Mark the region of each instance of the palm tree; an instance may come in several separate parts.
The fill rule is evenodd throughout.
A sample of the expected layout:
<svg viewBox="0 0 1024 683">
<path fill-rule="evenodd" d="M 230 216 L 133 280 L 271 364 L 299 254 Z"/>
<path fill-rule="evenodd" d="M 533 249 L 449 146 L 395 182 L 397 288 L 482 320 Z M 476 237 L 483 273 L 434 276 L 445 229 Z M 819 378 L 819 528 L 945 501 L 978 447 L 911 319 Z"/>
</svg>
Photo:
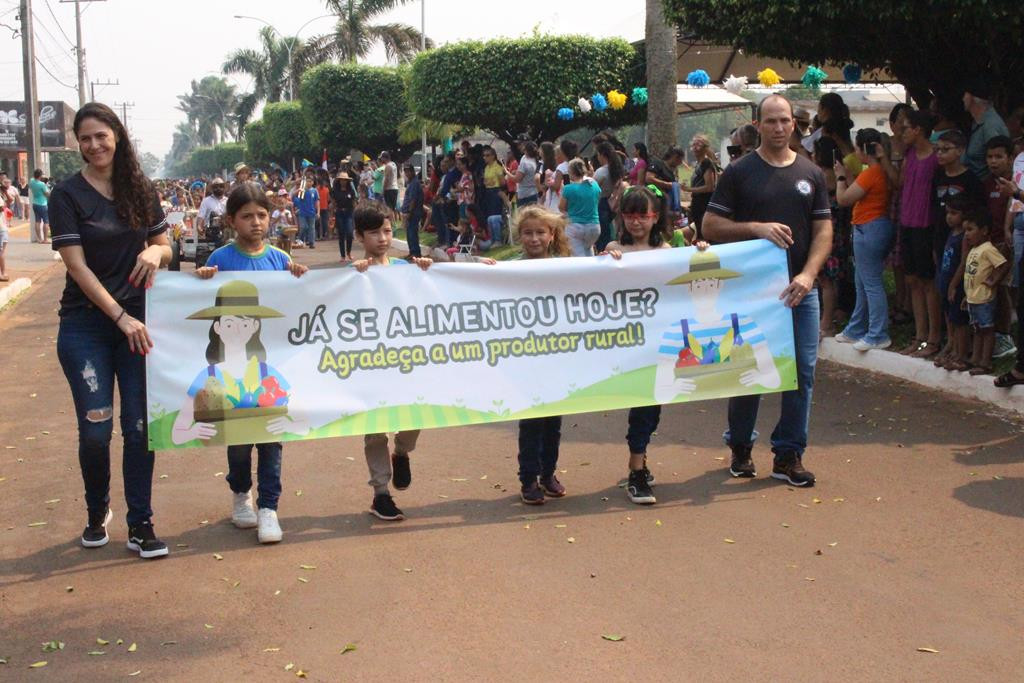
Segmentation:
<svg viewBox="0 0 1024 683">
<path fill-rule="evenodd" d="M 408 63 L 420 50 L 422 33 L 414 27 L 399 23 L 373 23 L 378 16 L 406 3 L 410 0 L 325 0 L 326 7 L 339 18 L 332 33 L 312 38 L 309 42 L 310 50 L 319 57 L 336 58 L 341 61 L 354 62 L 367 57 L 377 42 L 382 43 L 388 60 Z M 433 47 L 433 42 L 428 39 L 426 43 L 428 48 Z"/>
<path fill-rule="evenodd" d="M 178 109 L 186 113 L 188 122 L 195 130 L 200 144 L 213 145 L 231 138 L 237 137 L 237 124 L 236 115 L 240 102 L 234 86 L 230 84 L 223 77 L 207 76 L 197 83 L 194 79 L 191 83 L 191 92 L 178 96 L 179 102 Z"/>
</svg>

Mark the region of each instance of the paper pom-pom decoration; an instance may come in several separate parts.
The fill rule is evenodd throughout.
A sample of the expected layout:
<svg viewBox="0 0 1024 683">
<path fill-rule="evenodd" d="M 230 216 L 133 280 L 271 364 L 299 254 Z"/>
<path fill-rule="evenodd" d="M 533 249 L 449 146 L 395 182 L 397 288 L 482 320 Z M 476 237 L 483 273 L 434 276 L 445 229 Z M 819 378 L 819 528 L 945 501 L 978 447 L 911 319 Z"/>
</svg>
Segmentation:
<svg viewBox="0 0 1024 683">
<path fill-rule="evenodd" d="M 580 97 L 577 103 L 578 107 L 583 114 L 588 114 L 592 109 L 592 105 L 586 98 Z"/>
<path fill-rule="evenodd" d="M 608 101 L 603 94 L 595 93 L 591 98 L 592 105 L 594 110 L 598 112 L 604 111 L 608 106 Z"/>
<path fill-rule="evenodd" d="M 802 84 L 807 88 L 816 89 L 820 87 L 823 82 L 828 78 L 827 73 L 820 69 L 814 66 L 808 66 L 801 80 Z"/>
<path fill-rule="evenodd" d="M 770 68 L 767 68 L 758 72 L 757 75 L 758 80 L 763 87 L 770 87 L 775 86 L 781 83 L 781 79 L 777 72 Z"/>
<path fill-rule="evenodd" d="M 617 90 L 612 90 L 608 92 L 607 98 L 609 105 L 613 110 L 620 110 L 624 108 L 627 102 L 627 96 Z"/>
<path fill-rule="evenodd" d="M 574 117 L 574 113 L 573 109 L 567 107 L 563 107 L 558 110 L 557 115 L 559 119 L 566 121 L 572 120 Z"/>
<path fill-rule="evenodd" d="M 691 72 L 687 75 L 687 84 L 694 87 L 706 87 L 710 82 L 710 78 L 707 72 L 701 69 L 698 69 Z"/>
<path fill-rule="evenodd" d="M 748 86 L 748 80 L 747 76 L 740 76 L 730 75 L 724 82 L 724 86 L 727 91 L 734 95 L 738 95 Z"/>
<path fill-rule="evenodd" d="M 844 80 L 847 84 L 855 84 L 861 81 L 862 71 L 860 66 L 856 64 L 848 64 L 843 67 L 842 72 Z"/>
<path fill-rule="evenodd" d="M 647 88 L 641 87 L 635 87 L 632 92 L 631 99 L 632 103 L 637 106 L 643 106 L 647 104 L 648 100 L 648 92 Z"/>
</svg>

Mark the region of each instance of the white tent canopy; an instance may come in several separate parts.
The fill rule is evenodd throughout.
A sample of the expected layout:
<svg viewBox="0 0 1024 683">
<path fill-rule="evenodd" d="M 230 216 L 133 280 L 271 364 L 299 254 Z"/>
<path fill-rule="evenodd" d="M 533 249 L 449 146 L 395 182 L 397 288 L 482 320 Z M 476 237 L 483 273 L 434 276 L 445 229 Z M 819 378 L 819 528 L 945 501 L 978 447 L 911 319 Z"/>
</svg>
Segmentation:
<svg viewBox="0 0 1024 683">
<path fill-rule="evenodd" d="M 741 96 L 732 94 L 719 86 L 710 85 L 703 88 L 681 84 L 677 86 L 677 115 L 684 115 L 724 109 L 751 108 L 756 107 L 755 103 Z"/>
</svg>

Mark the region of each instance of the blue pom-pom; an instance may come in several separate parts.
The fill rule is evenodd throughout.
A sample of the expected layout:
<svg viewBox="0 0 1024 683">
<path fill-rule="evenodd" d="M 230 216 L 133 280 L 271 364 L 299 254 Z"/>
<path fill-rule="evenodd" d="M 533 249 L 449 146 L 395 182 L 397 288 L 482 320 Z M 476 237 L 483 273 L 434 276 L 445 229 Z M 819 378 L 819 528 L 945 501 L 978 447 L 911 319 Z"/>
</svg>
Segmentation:
<svg viewBox="0 0 1024 683">
<path fill-rule="evenodd" d="M 850 63 L 844 66 L 842 70 L 844 81 L 848 84 L 855 84 L 860 82 L 862 75 L 862 69 L 859 65 Z"/>
<path fill-rule="evenodd" d="M 701 69 L 690 72 L 687 76 L 687 84 L 694 87 L 706 87 L 710 82 L 710 78 L 707 72 Z"/>
<path fill-rule="evenodd" d="M 558 110 L 557 115 L 560 120 L 568 121 L 574 119 L 574 109 L 567 107 L 563 107 Z"/>
<path fill-rule="evenodd" d="M 605 110 L 608 106 L 608 101 L 604 94 L 599 93 L 595 93 L 590 100 L 594 110 L 599 112 Z"/>
</svg>

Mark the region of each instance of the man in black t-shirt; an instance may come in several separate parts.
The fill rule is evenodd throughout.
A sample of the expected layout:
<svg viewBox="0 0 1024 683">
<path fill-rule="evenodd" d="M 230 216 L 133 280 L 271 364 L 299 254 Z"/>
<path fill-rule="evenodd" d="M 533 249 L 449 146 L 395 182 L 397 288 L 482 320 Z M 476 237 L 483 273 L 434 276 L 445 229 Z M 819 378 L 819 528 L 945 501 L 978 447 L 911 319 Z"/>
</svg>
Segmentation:
<svg viewBox="0 0 1024 683">
<path fill-rule="evenodd" d="M 666 152 L 663 160 L 651 156 L 646 176 L 647 182 L 656 186 L 671 198 L 671 210 L 676 212 L 680 211 L 680 201 L 678 181 L 678 169 L 685 157 L 685 153 L 677 147 L 670 147 Z"/>
<path fill-rule="evenodd" d="M 761 143 L 755 151 L 729 164 L 719 180 L 702 224 L 706 239 L 723 242 L 763 238 L 788 251 L 790 283 L 779 296 L 793 312 L 795 356 L 799 388 L 783 393 L 780 418 L 771 437 L 774 460 L 772 476 L 796 486 L 814 486 L 815 476 L 803 468 L 802 457 L 806 446 L 818 343 L 819 303 L 814 281 L 832 249 L 832 230 L 830 204 L 825 178 L 819 167 L 791 150 L 788 144 L 794 129 L 793 109 L 788 100 L 778 95 L 770 95 L 758 105 L 757 122 Z M 753 477 L 757 475 L 751 455 L 760 395 L 736 397 L 729 400 L 726 440 L 732 451 L 731 474 L 736 477 Z"/>
</svg>

